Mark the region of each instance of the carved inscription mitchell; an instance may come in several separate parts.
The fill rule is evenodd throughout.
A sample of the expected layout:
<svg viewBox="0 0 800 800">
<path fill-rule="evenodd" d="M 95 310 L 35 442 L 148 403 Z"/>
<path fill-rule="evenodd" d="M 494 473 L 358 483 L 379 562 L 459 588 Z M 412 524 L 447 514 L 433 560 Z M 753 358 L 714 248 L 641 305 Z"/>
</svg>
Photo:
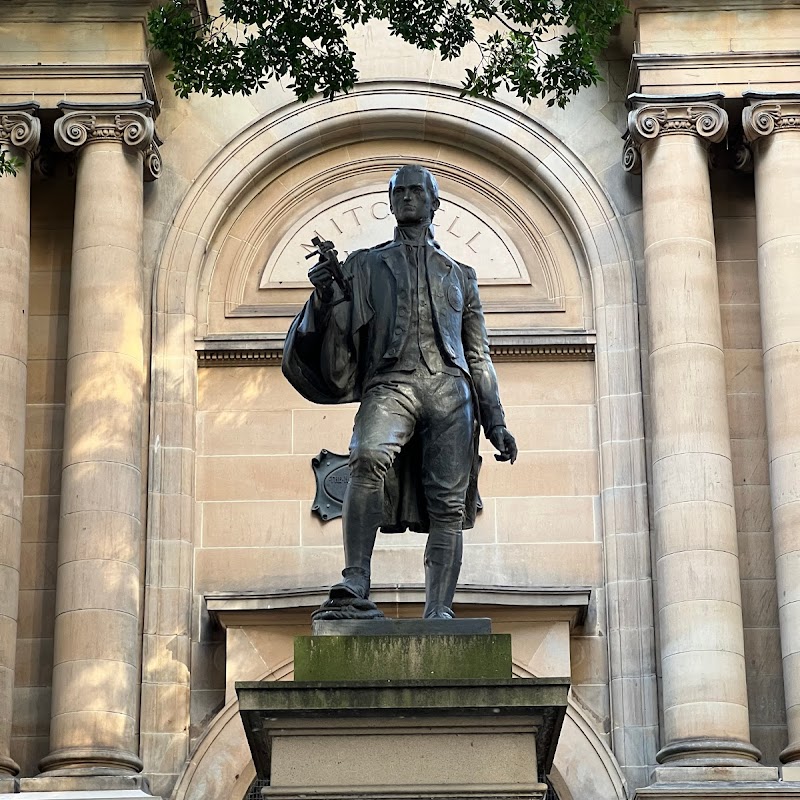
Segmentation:
<svg viewBox="0 0 800 800">
<path fill-rule="evenodd" d="M 390 213 L 385 187 L 370 188 L 354 192 L 347 192 L 315 208 L 301 218 L 276 244 L 262 274 L 260 287 L 307 285 L 305 255 L 315 249 L 311 242 L 314 237 L 335 241 L 343 259 L 356 250 L 371 246 L 376 242 L 392 240 L 394 220 Z M 458 260 L 476 265 L 481 282 L 529 284 L 530 280 L 522 258 L 512 241 L 498 225 L 490 223 L 478 209 L 463 199 L 444 196 L 434 224 L 437 241 Z"/>
</svg>

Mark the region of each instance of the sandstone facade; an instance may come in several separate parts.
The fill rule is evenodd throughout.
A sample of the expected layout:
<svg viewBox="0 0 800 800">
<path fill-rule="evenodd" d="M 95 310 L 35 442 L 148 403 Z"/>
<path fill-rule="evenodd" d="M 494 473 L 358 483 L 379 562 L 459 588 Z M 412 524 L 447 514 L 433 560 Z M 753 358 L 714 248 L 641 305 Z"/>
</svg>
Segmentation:
<svg viewBox="0 0 800 800">
<path fill-rule="evenodd" d="M 160 797 L 166 800 L 245 800 L 256 775 L 239 720 L 234 681 L 293 679 L 292 636 L 309 633 L 309 614 L 341 567 L 340 524 L 313 515 L 313 455 L 346 451 L 355 407 L 315 407 L 290 388 L 279 370 L 283 335 L 309 291 L 304 256 L 315 233 L 335 240 L 343 252 L 391 237 L 385 186 L 395 166 L 412 161 L 428 165 L 439 178 L 443 203 L 436 221 L 441 246 L 477 271 L 503 400 L 521 455 L 513 467 L 495 462 L 486 441 L 480 486 L 484 507 L 466 542 L 457 613 L 492 616 L 496 633 L 511 633 L 515 675 L 572 678 L 570 703 L 550 779 L 558 798 L 800 797 L 800 123 L 800 3 L 793 0 L 634 0 L 600 65 L 605 80 L 561 110 L 503 95 L 490 102 L 458 97 L 465 61 L 442 63 L 371 26 L 354 33 L 361 79 L 352 94 L 302 105 L 277 84 L 248 97 L 176 99 L 163 58 L 148 49 L 144 24 L 148 0 L 7 0 L 0 21 L 0 146 L 23 160 L 19 175 L 0 184 L 0 797 Z M 409 533 L 380 537 L 375 560 L 376 599 L 389 614 L 405 617 L 421 613 L 423 536 Z"/>
</svg>

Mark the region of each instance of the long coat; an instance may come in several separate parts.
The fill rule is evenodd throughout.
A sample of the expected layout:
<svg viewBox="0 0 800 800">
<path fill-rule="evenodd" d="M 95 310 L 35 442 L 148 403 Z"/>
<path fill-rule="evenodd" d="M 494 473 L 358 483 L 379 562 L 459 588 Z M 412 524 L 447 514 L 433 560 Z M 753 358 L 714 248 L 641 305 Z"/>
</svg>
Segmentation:
<svg viewBox="0 0 800 800">
<path fill-rule="evenodd" d="M 410 328 L 413 297 L 410 268 L 403 243 L 398 240 L 352 254 L 341 268 L 352 289 L 352 300 L 343 300 L 338 290 L 331 304 L 322 304 L 314 292 L 288 330 L 282 364 L 283 373 L 300 394 L 313 402 L 327 404 L 346 403 L 360 400 L 366 383 L 380 372 L 388 371 L 403 351 Z M 477 416 L 487 435 L 495 425 L 505 425 L 474 270 L 453 260 L 430 240 L 426 258 L 435 337 L 444 363 L 459 368 L 470 382 Z M 428 521 L 422 489 L 418 479 L 419 446 L 413 437 L 397 458 L 385 482 L 384 532 L 398 532 L 407 529 L 428 532 Z M 477 479 L 480 463 L 478 452 L 478 427 L 476 423 L 474 439 L 474 455 L 466 501 L 464 528 L 473 527 L 478 504 Z"/>
</svg>

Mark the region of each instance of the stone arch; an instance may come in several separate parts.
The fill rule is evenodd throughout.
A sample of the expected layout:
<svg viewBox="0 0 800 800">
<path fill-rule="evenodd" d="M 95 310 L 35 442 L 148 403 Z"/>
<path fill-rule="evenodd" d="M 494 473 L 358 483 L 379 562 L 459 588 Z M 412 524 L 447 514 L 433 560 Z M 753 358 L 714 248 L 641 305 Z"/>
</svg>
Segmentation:
<svg viewBox="0 0 800 800">
<path fill-rule="evenodd" d="M 240 722 L 238 700 L 233 700 L 220 711 L 197 744 L 179 779 L 172 796 L 173 800 L 207 800 L 210 796 L 222 800 L 242 800 L 256 776 L 243 728 Z M 625 782 L 616 759 L 594 730 L 574 698 L 570 696 L 558 748 L 550 777 L 561 800 L 576 800 L 587 797 L 597 800 L 626 800 Z M 262 676 L 260 680 L 289 680 L 293 672 L 293 662 L 289 661 Z M 515 663 L 513 669 L 514 677 L 533 677 L 524 667 Z"/>
<path fill-rule="evenodd" d="M 445 141 L 501 159 L 526 180 L 532 192 L 546 198 L 582 259 L 587 292 L 594 306 L 585 318 L 596 327 L 596 369 L 602 513 L 604 532 L 613 750 L 623 769 L 654 763 L 657 733 L 653 616 L 648 531 L 636 288 L 630 253 L 618 213 L 592 173 L 556 135 L 524 113 L 500 103 L 459 97 L 457 89 L 410 82 L 361 83 L 351 94 L 332 100 L 289 105 L 253 123 L 233 138 L 203 169 L 186 193 L 169 229 L 153 281 L 151 415 L 146 605 L 149 624 L 144 639 L 143 683 L 168 683 L 182 690 L 188 717 L 188 657 L 175 669 L 176 652 L 189 653 L 191 625 L 191 553 L 192 549 L 196 387 L 196 335 L 198 302 L 208 287 L 208 271 L 214 267 L 207 250 L 211 238 L 229 222 L 231 209 L 246 202 L 271 173 L 337 144 L 383 137 L 387 130 L 403 136 Z M 142 732 L 162 730 L 159 719 L 142 719 Z"/>
</svg>

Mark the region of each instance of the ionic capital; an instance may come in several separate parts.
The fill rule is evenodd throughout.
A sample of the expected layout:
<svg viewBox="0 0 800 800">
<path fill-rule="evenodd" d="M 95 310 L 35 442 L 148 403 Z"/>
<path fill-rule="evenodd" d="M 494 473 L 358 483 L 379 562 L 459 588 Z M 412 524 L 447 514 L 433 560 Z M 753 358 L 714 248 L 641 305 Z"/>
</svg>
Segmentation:
<svg viewBox="0 0 800 800">
<path fill-rule="evenodd" d="M 743 110 L 742 124 L 745 136 L 749 142 L 754 142 L 762 138 L 778 132 L 795 130 L 800 133 L 800 93 L 795 92 L 781 93 L 774 93 L 746 91 L 742 94 L 747 104 Z"/>
<path fill-rule="evenodd" d="M 623 153 L 623 166 L 626 171 L 638 174 L 641 170 L 641 146 L 661 136 L 679 134 L 696 136 L 708 143 L 717 143 L 725 138 L 728 128 L 728 118 L 726 113 L 718 104 L 723 98 L 722 93 L 710 93 L 704 95 L 670 96 L 633 94 L 628 97 L 628 126 Z"/>
<path fill-rule="evenodd" d="M 726 112 L 716 103 L 723 98 L 719 92 L 705 95 L 684 96 L 632 95 L 627 99 L 630 109 L 628 119 L 628 131 L 632 141 L 639 146 L 660 136 L 673 134 L 694 135 L 711 143 L 721 142 L 727 133 L 728 119 Z"/>
<path fill-rule="evenodd" d="M 38 103 L 26 102 L 0 105 L 0 144 L 12 148 L 17 148 L 31 155 L 38 149 L 41 129 L 40 120 L 34 116 L 39 107 Z"/>
<path fill-rule="evenodd" d="M 154 132 L 154 123 L 151 117 L 152 101 L 143 100 L 132 103 L 107 104 L 81 104 L 64 101 L 58 104 L 64 115 L 56 121 L 54 128 L 55 141 L 61 151 L 70 152 L 89 144 L 100 142 L 118 142 L 140 151 L 146 151 L 153 142 Z"/>
</svg>

